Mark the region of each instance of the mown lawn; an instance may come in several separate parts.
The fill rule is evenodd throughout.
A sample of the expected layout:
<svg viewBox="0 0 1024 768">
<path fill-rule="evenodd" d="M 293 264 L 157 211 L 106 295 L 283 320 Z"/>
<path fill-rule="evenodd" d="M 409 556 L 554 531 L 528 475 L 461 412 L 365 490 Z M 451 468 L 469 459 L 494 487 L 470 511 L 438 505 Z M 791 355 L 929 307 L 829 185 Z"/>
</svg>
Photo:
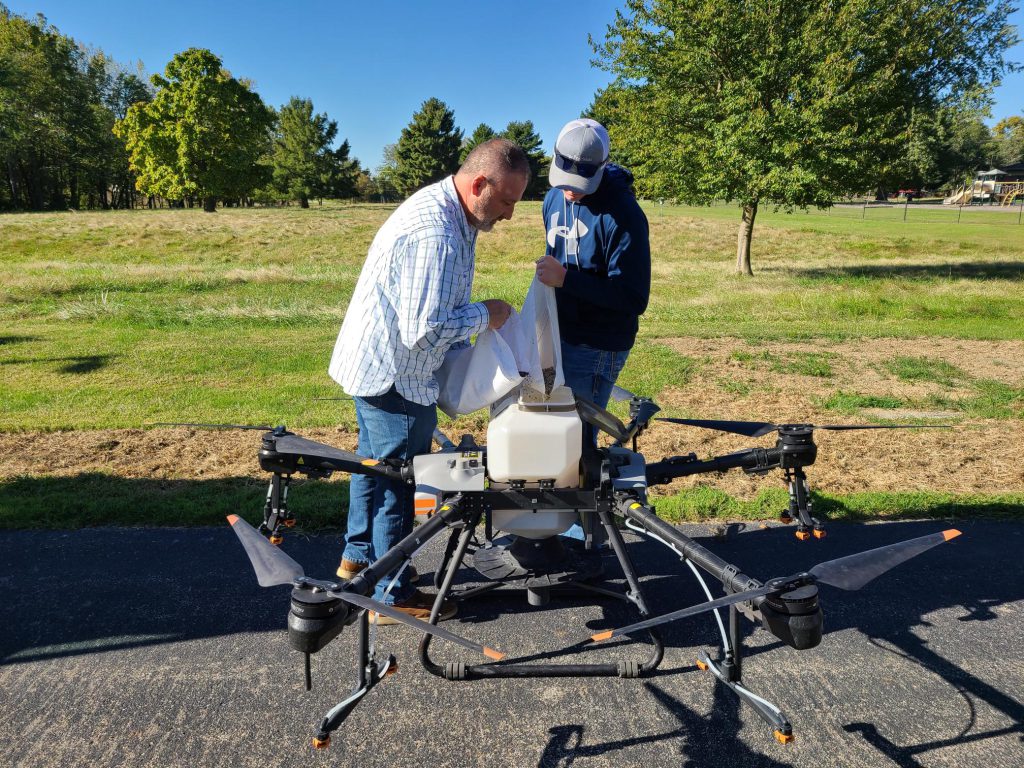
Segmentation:
<svg viewBox="0 0 1024 768">
<path fill-rule="evenodd" d="M 350 405 L 315 400 L 342 394 L 325 373 L 331 349 L 370 241 L 392 206 L 330 204 L 309 209 L 223 209 L 212 215 L 193 210 L 3 215 L 0 220 L 0 433 L 128 428 L 161 421 L 284 423 L 297 427 L 354 426 Z M 1024 340 L 1024 229 L 1013 214 L 965 210 L 956 224 L 954 210 L 911 210 L 904 224 L 901 210 L 845 209 L 810 214 L 763 211 L 758 217 L 753 250 L 754 279 L 733 275 L 737 210 L 731 206 L 693 208 L 647 203 L 655 264 L 652 297 L 637 346 L 619 383 L 655 398 L 669 387 L 740 385 L 715 376 L 705 361 L 674 351 L 663 339 L 735 337 L 751 345 L 750 360 L 735 363 L 809 376 L 830 376 L 827 353 L 776 360 L 756 357 L 758 343 L 772 341 L 942 338 L 1000 342 Z M 522 203 L 515 218 L 480 238 L 474 296 L 521 303 L 544 245 L 539 203 Z M 1024 412 L 1024 386 L 985 380 L 972 381 L 982 417 L 1019 420 Z M 958 367 L 918 357 L 911 352 L 892 362 L 888 373 L 899 380 L 967 381 L 970 361 Z M 852 391 L 821 406 L 841 415 L 865 406 Z M 727 503 L 701 502 L 710 514 L 730 514 Z"/>
</svg>

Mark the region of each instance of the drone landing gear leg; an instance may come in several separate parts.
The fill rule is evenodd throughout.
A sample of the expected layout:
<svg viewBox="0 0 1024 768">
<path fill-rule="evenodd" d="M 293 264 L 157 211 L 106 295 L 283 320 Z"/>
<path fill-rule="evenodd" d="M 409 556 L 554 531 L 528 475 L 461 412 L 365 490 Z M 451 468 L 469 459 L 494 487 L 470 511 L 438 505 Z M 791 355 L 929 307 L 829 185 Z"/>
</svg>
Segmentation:
<svg viewBox="0 0 1024 768">
<path fill-rule="evenodd" d="M 761 585 L 657 516 L 652 507 L 635 499 L 625 499 L 619 507 L 631 529 L 647 535 L 671 549 L 689 566 L 709 599 L 711 595 L 701 571 L 705 571 L 721 582 L 727 592 L 738 592 Z M 742 637 L 740 625 L 740 612 L 734 604 L 730 609 L 728 630 L 724 629 L 717 609 L 713 614 L 721 629 L 722 639 L 721 659 L 715 662 L 704 652 L 696 663 L 700 669 L 710 671 L 743 701 L 749 704 L 774 730 L 774 737 L 784 745 L 793 739 L 791 724 L 779 708 L 742 685 Z"/>
<path fill-rule="evenodd" d="M 823 538 L 826 534 L 823 524 L 811 514 L 812 504 L 806 475 L 801 467 L 786 468 L 785 475 L 789 492 L 789 505 L 787 510 L 783 512 L 780 518 L 782 522 L 787 523 L 795 519 L 799 522 L 795 535 L 798 539 L 803 540 L 809 539 L 812 535 L 816 538 Z"/>
<path fill-rule="evenodd" d="M 754 693 L 742 685 L 742 639 L 739 622 L 739 612 L 735 605 L 730 607 L 729 619 L 728 642 L 722 649 L 722 659 L 716 663 L 703 651 L 697 663 L 699 669 L 711 671 L 719 681 L 735 693 L 743 701 L 750 705 L 773 729 L 773 735 L 781 744 L 787 744 L 793 740 L 792 726 L 782 711 L 772 703 Z"/>
<path fill-rule="evenodd" d="M 351 694 L 327 713 L 320 724 L 312 742 L 313 748 L 324 749 L 330 745 L 330 734 L 341 726 L 364 696 L 381 680 L 397 671 L 397 661 L 391 654 L 383 664 L 378 663 L 374 657 L 369 638 L 369 613 L 364 610 L 357 621 L 359 626 L 358 661 L 358 671 L 357 682 Z"/>
</svg>

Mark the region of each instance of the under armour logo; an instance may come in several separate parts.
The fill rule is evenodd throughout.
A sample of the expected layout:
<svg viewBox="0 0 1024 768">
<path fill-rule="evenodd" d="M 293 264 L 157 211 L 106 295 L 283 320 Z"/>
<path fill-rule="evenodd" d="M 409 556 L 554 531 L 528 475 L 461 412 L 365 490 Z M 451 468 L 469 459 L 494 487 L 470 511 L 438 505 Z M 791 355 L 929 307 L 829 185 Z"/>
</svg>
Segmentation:
<svg viewBox="0 0 1024 768">
<path fill-rule="evenodd" d="M 578 253 L 579 239 L 586 236 L 589 231 L 584 221 L 576 219 L 572 227 L 564 226 L 558 224 L 559 213 L 551 213 L 549 227 L 547 233 L 547 243 L 551 248 L 555 248 L 559 236 L 565 239 L 566 254 L 571 256 Z"/>
</svg>

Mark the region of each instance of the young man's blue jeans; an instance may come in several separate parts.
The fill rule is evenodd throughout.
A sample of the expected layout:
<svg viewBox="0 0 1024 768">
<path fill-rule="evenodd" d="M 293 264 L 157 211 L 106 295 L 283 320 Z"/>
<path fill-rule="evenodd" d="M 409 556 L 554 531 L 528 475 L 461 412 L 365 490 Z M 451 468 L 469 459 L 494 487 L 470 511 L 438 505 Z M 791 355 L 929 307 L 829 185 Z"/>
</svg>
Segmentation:
<svg viewBox="0 0 1024 768">
<path fill-rule="evenodd" d="M 567 386 L 578 396 L 588 400 L 603 408 L 607 406 L 613 386 L 629 355 L 629 351 L 610 351 L 597 349 L 586 345 L 572 345 L 563 341 L 561 345 L 563 375 Z M 562 535 L 568 538 L 584 540 L 583 528 L 577 522 Z M 583 426 L 584 434 L 584 441 L 596 446 L 597 436 L 596 430 L 586 422 Z"/>
<path fill-rule="evenodd" d="M 407 486 L 381 478 L 362 475 L 351 475 L 350 497 L 344 558 L 355 563 L 372 563 L 413 530 L 413 490 Z M 437 424 L 437 414 L 435 405 L 425 406 L 406 400 L 392 387 L 386 394 L 370 397 L 354 397 L 359 433 L 357 453 L 375 459 L 394 458 L 407 460 L 430 451 L 433 433 Z M 384 592 L 390 582 L 392 574 L 378 583 L 374 597 L 389 604 L 409 598 L 413 591 L 406 569 L 385 599 Z"/>
</svg>

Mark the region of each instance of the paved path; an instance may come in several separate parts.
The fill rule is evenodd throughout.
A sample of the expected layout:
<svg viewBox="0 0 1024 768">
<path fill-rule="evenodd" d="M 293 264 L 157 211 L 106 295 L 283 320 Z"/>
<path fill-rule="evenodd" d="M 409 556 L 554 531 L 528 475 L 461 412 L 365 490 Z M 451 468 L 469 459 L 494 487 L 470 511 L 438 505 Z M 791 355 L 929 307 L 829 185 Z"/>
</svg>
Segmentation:
<svg viewBox="0 0 1024 768">
<path fill-rule="evenodd" d="M 824 588 L 827 635 L 819 648 L 798 654 L 759 630 L 749 634 L 745 682 L 786 710 L 798 737 L 793 745 L 778 745 L 757 715 L 691 662 L 716 636 L 709 617 L 684 621 L 666 631 L 667 655 L 659 675 L 643 680 L 617 679 L 447 682 L 428 675 L 415 660 L 416 633 L 404 627 L 381 628 L 382 648 L 398 655 L 402 670 L 372 691 L 325 752 L 311 752 L 308 740 L 318 719 L 349 690 L 354 639 L 348 632 L 314 658 L 314 689 L 303 691 L 300 658 L 287 648 L 284 630 L 288 588 L 259 589 L 228 526 L 222 529 L 104 530 L 0 533 L 0 587 L 4 596 L 0 632 L 0 766 L 384 766 L 645 767 L 924 766 L 1019 768 L 1024 764 L 1024 525 L 982 521 L 958 525 L 966 534 L 852 594 Z M 933 522 L 834 526 L 825 540 L 797 543 L 789 529 L 735 531 L 726 539 L 706 540 L 715 551 L 759 578 L 790 573 L 824 560 L 947 527 Z M 626 619 L 618 605 L 584 606 L 554 601 L 545 609 L 529 609 L 518 595 L 499 616 L 490 602 L 451 628 L 516 655 L 562 647 Z M 638 541 L 631 548 L 659 613 L 701 599 L 691 577 L 657 545 Z M 284 545 L 314 575 L 329 575 L 337 550 L 336 540 L 294 538 Z M 588 660 L 610 656 L 636 658 L 643 653 L 623 646 L 587 653 Z M 437 641 L 433 652 L 442 659 L 466 658 L 462 651 Z M 435 562 L 428 554 L 419 567 L 428 574 Z"/>
</svg>

